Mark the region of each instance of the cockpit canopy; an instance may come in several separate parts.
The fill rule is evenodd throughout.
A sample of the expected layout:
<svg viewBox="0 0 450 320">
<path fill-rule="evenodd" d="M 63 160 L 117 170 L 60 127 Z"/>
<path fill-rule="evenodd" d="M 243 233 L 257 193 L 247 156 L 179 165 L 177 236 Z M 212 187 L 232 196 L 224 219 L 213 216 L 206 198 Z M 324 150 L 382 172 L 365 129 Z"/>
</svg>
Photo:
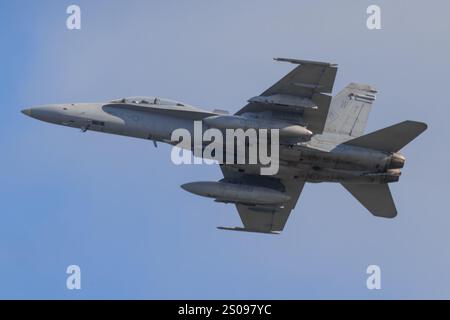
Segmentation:
<svg viewBox="0 0 450 320">
<path fill-rule="evenodd" d="M 111 101 L 111 103 L 120 103 L 135 104 L 154 105 L 175 106 L 182 106 L 180 107 L 186 106 L 185 104 L 174 100 L 166 99 L 155 97 L 148 97 L 139 96 L 135 97 L 130 97 Z"/>
</svg>

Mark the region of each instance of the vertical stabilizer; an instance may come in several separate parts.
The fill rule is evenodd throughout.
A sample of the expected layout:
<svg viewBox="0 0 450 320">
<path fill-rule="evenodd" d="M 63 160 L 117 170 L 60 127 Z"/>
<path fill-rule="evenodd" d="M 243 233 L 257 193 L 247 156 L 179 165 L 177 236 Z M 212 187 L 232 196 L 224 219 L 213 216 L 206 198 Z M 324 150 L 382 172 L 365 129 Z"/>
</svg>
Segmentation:
<svg viewBox="0 0 450 320">
<path fill-rule="evenodd" d="M 344 135 L 356 138 L 364 134 L 371 107 L 376 98 L 376 89 L 369 85 L 353 83 L 351 83 L 332 99 L 330 108 L 324 130 L 326 132 Z"/>
</svg>

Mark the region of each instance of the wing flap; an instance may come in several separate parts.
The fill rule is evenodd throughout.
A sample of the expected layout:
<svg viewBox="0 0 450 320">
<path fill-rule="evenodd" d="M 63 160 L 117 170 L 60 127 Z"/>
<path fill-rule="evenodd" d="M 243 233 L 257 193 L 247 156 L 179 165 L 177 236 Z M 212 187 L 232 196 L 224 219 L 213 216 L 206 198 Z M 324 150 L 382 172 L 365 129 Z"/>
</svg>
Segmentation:
<svg viewBox="0 0 450 320">
<path fill-rule="evenodd" d="M 217 227 L 217 229 L 222 230 L 230 231 L 247 232 L 261 233 L 268 234 L 276 235 L 281 234 L 278 232 L 274 232 L 268 231 L 270 232 L 264 232 L 256 230 L 249 229 L 238 227 L 224 227 L 220 226 L 222 227 Z"/>
</svg>

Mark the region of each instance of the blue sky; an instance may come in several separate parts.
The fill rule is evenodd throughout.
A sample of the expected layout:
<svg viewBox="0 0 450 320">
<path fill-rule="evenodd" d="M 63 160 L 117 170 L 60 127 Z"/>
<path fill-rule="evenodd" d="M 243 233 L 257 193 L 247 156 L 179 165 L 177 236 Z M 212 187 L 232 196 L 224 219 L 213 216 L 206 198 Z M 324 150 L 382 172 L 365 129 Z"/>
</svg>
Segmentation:
<svg viewBox="0 0 450 320">
<path fill-rule="evenodd" d="M 1 66 L 0 150 L 0 298 L 39 298 L 212 299 L 223 298 L 306 299 L 450 298 L 450 271 L 448 189 L 448 97 L 450 10 L 449 1 L 435 1 L 431 4 L 420 1 L 193 1 L 19 1 L 0 3 Z M 19 110 L 34 105 L 64 102 L 94 102 L 135 95 L 153 95 L 180 100 L 209 109 L 219 108 L 237 112 L 248 99 L 262 92 L 294 66 L 271 61 L 276 56 L 334 62 L 340 65 L 334 93 L 352 81 L 374 84 L 380 92 L 369 121 L 368 132 L 408 119 L 427 122 L 430 129 L 402 151 L 409 158 L 400 183 L 391 186 L 400 216 L 394 220 L 374 219 L 341 186 L 333 184 L 307 185 L 282 235 L 276 236 L 218 231 L 216 225 L 241 225 L 234 207 L 190 195 L 178 187 L 185 182 L 221 179 L 219 168 L 211 166 L 173 166 L 168 145 L 155 150 L 150 142 L 53 126 L 24 117 Z M 66 7 L 75 3 L 82 9 L 82 30 L 70 31 L 65 28 Z M 382 30 L 369 31 L 366 27 L 366 7 L 376 2 L 382 9 Z M 82 291 L 67 291 L 65 269 L 75 263 L 82 269 Z M 382 290 L 366 289 L 366 268 L 373 263 L 382 269 Z"/>
</svg>

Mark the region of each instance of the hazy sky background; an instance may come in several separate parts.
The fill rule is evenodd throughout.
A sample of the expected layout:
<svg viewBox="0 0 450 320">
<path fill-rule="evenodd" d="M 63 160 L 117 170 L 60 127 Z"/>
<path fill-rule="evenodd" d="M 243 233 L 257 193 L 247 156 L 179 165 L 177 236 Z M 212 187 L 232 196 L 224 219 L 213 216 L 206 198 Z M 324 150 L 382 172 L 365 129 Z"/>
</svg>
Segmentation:
<svg viewBox="0 0 450 320">
<path fill-rule="evenodd" d="M 2 100 L 0 107 L 0 298 L 171 298 L 176 299 L 259 298 L 263 299 L 336 298 L 450 298 L 450 213 L 448 200 L 449 142 L 450 2 L 444 1 L 75 1 L 0 1 L 0 89 Z M 64 102 L 95 102 L 135 95 L 153 95 L 176 99 L 208 109 L 221 108 L 237 112 L 249 98 L 258 95 L 295 66 L 270 60 L 277 56 L 333 62 L 340 64 L 334 94 L 352 81 L 370 83 L 381 91 L 369 119 L 368 132 L 408 119 L 427 122 L 430 129 L 402 151 L 409 158 L 400 183 L 391 186 L 400 216 L 392 221 L 374 218 L 338 184 L 307 185 L 282 235 L 278 236 L 219 231 L 215 227 L 242 225 L 234 207 L 188 194 L 178 186 L 191 181 L 221 179 L 220 169 L 213 166 L 173 166 L 168 145 L 155 150 L 151 142 L 60 127 L 27 118 L 19 110 L 34 105 Z M 76 3 L 82 9 L 82 31 L 66 30 L 66 6 Z M 73 263 L 82 268 L 82 291 L 66 290 L 66 268 Z M 369 31 L 366 27 L 366 7 L 377 3 L 382 9 L 382 30 Z M 366 289 L 366 268 L 375 263 L 382 269 L 382 291 Z"/>
</svg>

